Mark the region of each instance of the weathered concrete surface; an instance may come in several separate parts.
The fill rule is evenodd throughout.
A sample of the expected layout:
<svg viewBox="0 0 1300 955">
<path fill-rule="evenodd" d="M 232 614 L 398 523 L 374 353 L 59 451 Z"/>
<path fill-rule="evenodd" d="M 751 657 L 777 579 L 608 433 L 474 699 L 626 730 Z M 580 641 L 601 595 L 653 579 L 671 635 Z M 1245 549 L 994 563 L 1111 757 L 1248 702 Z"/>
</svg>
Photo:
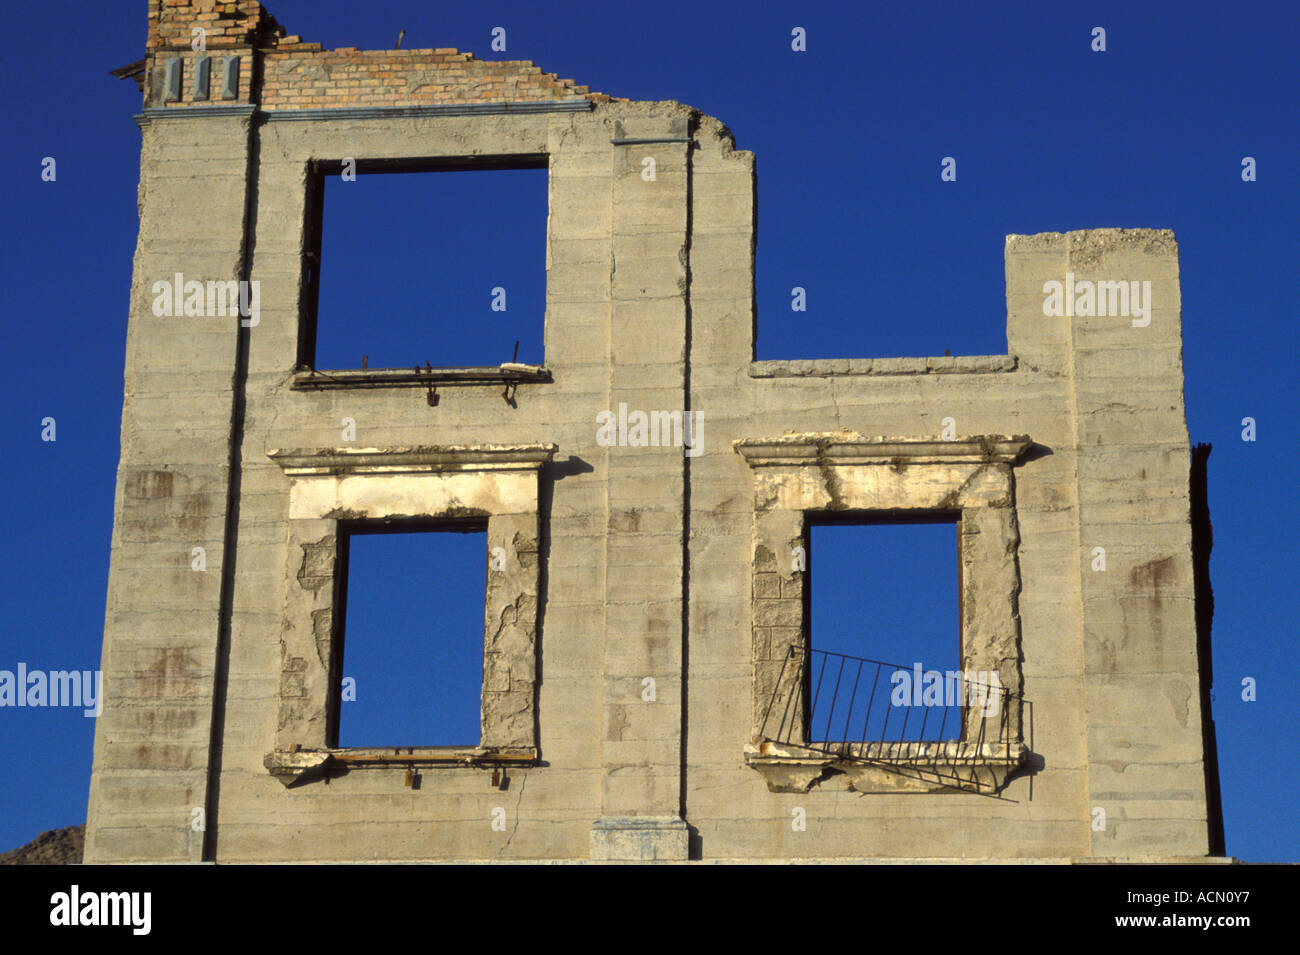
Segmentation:
<svg viewBox="0 0 1300 955">
<path fill-rule="evenodd" d="M 477 104 L 451 55 L 430 51 L 385 94 L 348 102 L 343 52 L 311 51 L 300 73 L 276 67 L 274 114 L 243 86 L 235 103 L 151 102 L 143 126 L 140 237 L 131 292 L 122 440 L 104 646 L 105 711 L 98 721 L 87 830 L 86 861 L 436 860 L 1185 859 L 1205 856 L 1208 843 L 1192 590 L 1177 249 L 1169 231 L 1108 229 L 1007 238 L 1008 355 L 754 362 L 755 163 L 720 122 L 679 103 L 617 103 L 560 83 L 522 112 L 499 107 L 532 80 L 516 77 Z M 367 387 L 359 369 L 340 388 L 296 389 L 314 161 L 545 155 L 549 171 L 545 363 L 552 380 L 519 382 L 509 405 L 499 383 L 442 388 L 433 407 L 421 387 Z M 1032 728 L 1018 710 L 1019 748 L 983 755 L 1006 800 L 882 779 L 880 772 L 749 759 L 777 652 L 803 640 L 803 573 L 790 560 L 810 513 L 951 512 L 962 528 L 963 653 L 1033 701 Z M 338 549 L 342 524 L 397 517 L 483 519 L 507 566 L 488 586 L 481 748 L 473 751 L 408 753 L 409 760 L 330 749 Z M 260 281 L 260 321 L 153 315 L 151 284 L 175 274 Z M 1149 317 L 1044 314 L 1044 284 L 1074 280 L 1151 282 Z M 621 408 L 703 415 L 695 448 L 601 441 L 597 416 Z M 150 70 L 188 49 L 187 8 L 155 4 Z M 252 70 L 271 30 L 261 19 L 231 46 Z M 447 96 L 421 100 L 444 60 Z M 341 440 L 343 418 L 355 421 L 357 441 Z M 419 760 L 420 787 L 405 784 L 412 760 Z M 1106 549 L 1106 570 L 1092 570 L 1095 547 Z"/>
</svg>

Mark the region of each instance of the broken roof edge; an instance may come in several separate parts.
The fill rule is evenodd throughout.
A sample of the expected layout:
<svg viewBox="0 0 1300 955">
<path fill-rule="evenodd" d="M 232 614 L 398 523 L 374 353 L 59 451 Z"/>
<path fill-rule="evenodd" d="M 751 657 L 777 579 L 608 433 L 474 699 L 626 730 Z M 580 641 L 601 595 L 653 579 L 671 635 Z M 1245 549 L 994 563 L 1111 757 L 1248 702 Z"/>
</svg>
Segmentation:
<svg viewBox="0 0 1300 955">
<path fill-rule="evenodd" d="M 1006 250 L 1062 250 L 1073 254 L 1086 253 L 1095 254 L 1105 249 L 1116 248 L 1137 248 L 1143 251 L 1160 255 L 1177 254 L 1177 241 L 1173 229 L 1161 228 L 1100 227 L 1092 229 L 1071 230 L 1064 232 L 1043 232 L 1032 234 L 1009 234 L 1004 237 Z"/>
<path fill-rule="evenodd" d="M 149 27 L 146 43 L 147 54 L 162 49 L 192 49 L 192 30 L 201 25 L 196 22 L 198 17 L 204 17 L 203 30 L 210 26 L 223 32 L 214 35 L 224 40 L 227 36 L 242 45 L 262 46 L 269 43 L 274 49 L 282 39 L 294 44 L 302 44 L 301 37 L 288 35 L 286 30 L 260 0 L 156 0 L 150 0 L 148 14 Z M 170 21 L 180 25 L 176 43 L 168 42 L 170 38 L 163 26 Z M 228 34 L 224 31 L 233 25 L 235 31 Z M 305 44 L 318 48 L 319 44 Z"/>
<path fill-rule="evenodd" d="M 612 96 L 545 70 L 529 59 L 484 60 L 471 52 L 449 47 L 401 49 L 400 42 L 406 31 L 401 31 L 396 48 L 364 50 L 354 46 L 327 48 L 320 42 L 305 42 L 300 35 L 288 33 L 264 4 L 254 0 L 188 0 L 151 0 L 148 14 L 149 27 L 146 45 L 146 61 L 159 53 L 183 53 L 194 51 L 194 29 L 211 30 L 211 36 L 203 33 L 204 47 L 196 52 L 203 53 L 210 45 L 214 52 L 231 51 L 237 47 L 251 47 L 264 54 L 320 56 L 367 56 L 384 55 L 402 59 L 437 58 L 439 63 L 476 63 L 499 67 L 513 66 L 540 79 L 566 97 L 586 99 L 592 102 L 631 102 L 628 98 Z M 143 86 L 143 77 L 136 81 Z"/>
</svg>

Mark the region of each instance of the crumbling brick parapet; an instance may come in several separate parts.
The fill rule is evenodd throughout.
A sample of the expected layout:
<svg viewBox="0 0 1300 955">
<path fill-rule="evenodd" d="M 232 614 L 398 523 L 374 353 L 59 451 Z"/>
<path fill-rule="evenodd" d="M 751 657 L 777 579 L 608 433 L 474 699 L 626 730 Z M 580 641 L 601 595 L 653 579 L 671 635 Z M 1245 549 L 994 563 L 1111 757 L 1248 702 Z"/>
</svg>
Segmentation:
<svg viewBox="0 0 1300 955">
<path fill-rule="evenodd" d="M 269 110 L 442 106 L 568 101 L 612 102 L 613 98 L 523 60 L 484 61 L 452 48 L 363 51 L 353 46 L 330 50 L 288 33 L 261 4 L 222 2 L 215 0 L 151 0 L 146 62 L 147 106 L 218 104 L 253 104 Z M 221 96 L 212 90 L 220 78 L 211 73 L 214 57 L 223 71 L 230 55 L 242 57 L 236 76 L 237 92 Z"/>
</svg>

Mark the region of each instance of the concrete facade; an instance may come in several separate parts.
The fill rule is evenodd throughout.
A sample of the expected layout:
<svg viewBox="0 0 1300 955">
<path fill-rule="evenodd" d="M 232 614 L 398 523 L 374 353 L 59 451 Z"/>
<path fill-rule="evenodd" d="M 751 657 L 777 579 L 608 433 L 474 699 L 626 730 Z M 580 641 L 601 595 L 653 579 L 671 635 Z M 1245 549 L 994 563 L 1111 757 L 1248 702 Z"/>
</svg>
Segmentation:
<svg viewBox="0 0 1300 955">
<path fill-rule="evenodd" d="M 151 1 L 136 252 L 103 663 L 105 704 L 97 725 L 85 861 L 1016 859 L 1191 859 L 1208 855 L 1207 791 L 1194 608 L 1177 245 L 1170 231 L 1113 229 L 1007 237 L 1008 355 L 755 362 L 755 165 L 722 123 L 677 102 L 621 102 L 518 62 L 487 64 L 455 51 L 325 51 L 289 35 L 256 3 Z M 550 177 L 544 365 L 463 370 L 314 369 L 311 255 L 317 183 L 352 156 L 361 164 L 544 162 Z M 765 734 L 764 712 L 804 676 L 781 668 L 806 641 L 805 571 L 797 558 L 810 520 L 878 514 L 951 517 L 961 539 L 963 667 L 995 673 L 1011 694 L 1002 738 L 980 736 L 969 712 L 959 742 L 832 754 Z M 337 749 L 339 541 L 358 522 L 479 520 L 487 529 L 482 745 L 470 750 Z M 259 282 L 257 314 L 158 315 L 158 281 Z M 609 441 L 641 426 L 636 412 L 656 412 L 652 441 Z M 977 786 L 944 785 L 937 768 L 960 765 Z M 191 49 L 192 27 L 207 29 L 207 52 Z M 1051 281 L 1069 304 L 1052 316 Z M 340 440 L 343 418 L 356 422 L 356 441 Z"/>
</svg>

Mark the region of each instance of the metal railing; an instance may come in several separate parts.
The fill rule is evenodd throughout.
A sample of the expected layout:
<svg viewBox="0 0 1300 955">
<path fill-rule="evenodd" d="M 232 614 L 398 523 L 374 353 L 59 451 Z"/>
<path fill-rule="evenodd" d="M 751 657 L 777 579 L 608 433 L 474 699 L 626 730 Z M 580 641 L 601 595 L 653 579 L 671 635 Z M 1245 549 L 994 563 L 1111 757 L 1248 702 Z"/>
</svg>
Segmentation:
<svg viewBox="0 0 1300 955">
<path fill-rule="evenodd" d="M 959 789 L 983 791 L 990 789 L 990 767 L 1005 767 L 1019 759 L 1024 699 L 1003 685 L 997 673 L 973 674 L 894 664 L 797 646 L 790 646 L 765 711 L 761 731 L 764 740 L 791 749 L 874 765 L 889 771 Z"/>
</svg>

